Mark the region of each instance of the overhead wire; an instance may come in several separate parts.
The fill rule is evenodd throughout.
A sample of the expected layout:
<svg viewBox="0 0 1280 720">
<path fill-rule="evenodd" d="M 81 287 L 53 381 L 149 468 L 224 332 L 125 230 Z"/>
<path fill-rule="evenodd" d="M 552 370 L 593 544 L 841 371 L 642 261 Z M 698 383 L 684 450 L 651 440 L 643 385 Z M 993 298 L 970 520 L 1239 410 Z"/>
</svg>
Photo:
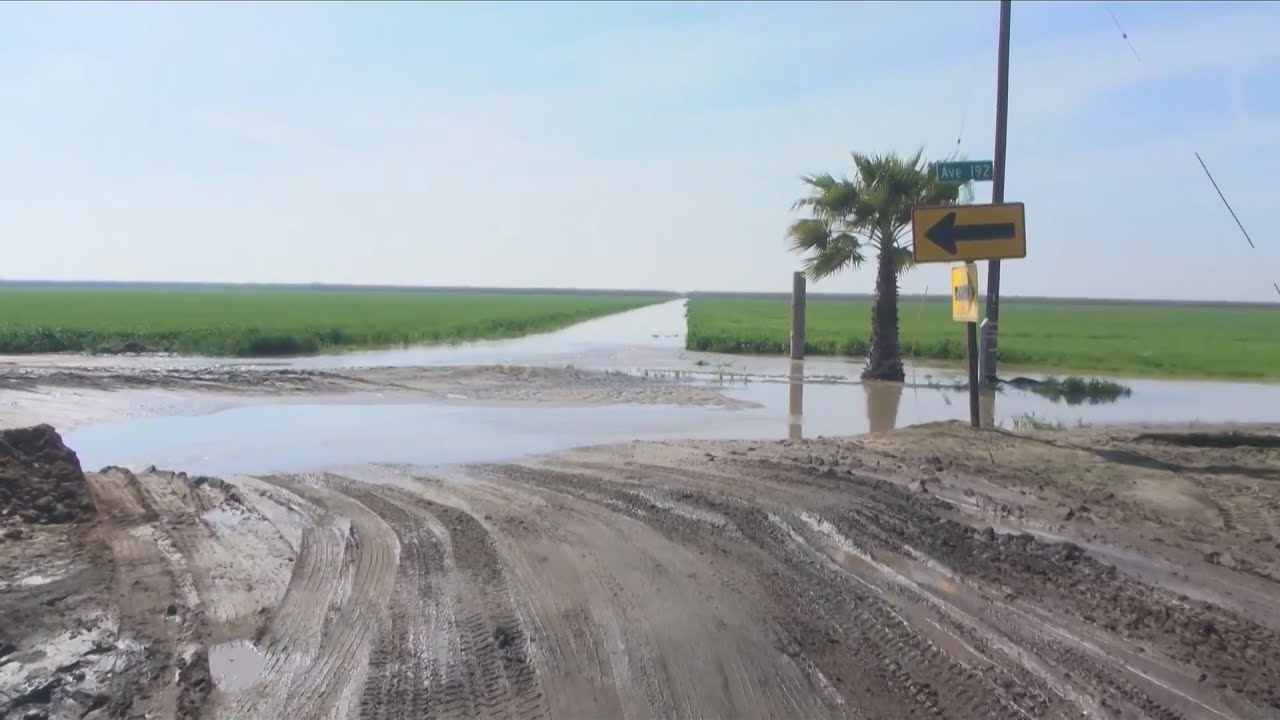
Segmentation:
<svg viewBox="0 0 1280 720">
<path fill-rule="evenodd" d="M 1193 151 L 1195 156 L 1204 173 L 1208 178 L 1221 201 L 1237 225 L 1250 247 L 1256 252 L 1260 252 L 1238 215 L 1232 207 L 1198 151 Z M 1137 62 L 1142 63 L 1142 60 L 1134 44 L 1107 3 L 1103 3 L 1104 8 L 1123 39 L 1133 54 Z M 1263 277 L 1264 281 L 1270 281 L 1278 296 L 1280 296 L 1280 283 L 1266 276 L 1267 271 L 1260 264 L 1256 266 Z"/>
<path fill-rule="evenodd" d="M 1110 7 L 1108 3 L 1103 3 L 1104 8 L 1108 14 L 1133 54 L 1136 60 L 1141 64 L 1142 61 L 1135 46 L 1129 38 L 1128 34 L 1121 25 L 1118 19 Z"/>
<path fill-rule="evenodd" d="M 975 53 L 972 57 L 966 88 L 961 105 L 961 114 L 958 133 L 955 146 L 952 153 L 958 158 L 960 149 L 967 123 L 967 116 L 977 71 L 977 65 L 979 56 Z"/>
</svg>

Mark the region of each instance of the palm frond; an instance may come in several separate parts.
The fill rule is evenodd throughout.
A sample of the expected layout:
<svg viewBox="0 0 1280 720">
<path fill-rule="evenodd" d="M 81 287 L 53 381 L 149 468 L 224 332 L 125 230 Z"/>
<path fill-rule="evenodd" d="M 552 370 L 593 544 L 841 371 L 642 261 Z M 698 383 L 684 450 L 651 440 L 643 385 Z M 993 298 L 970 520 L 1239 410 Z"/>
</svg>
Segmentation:
<svg viewBox="0 0 1280 720">
<path fill-rule="evenodd" d="M 824 251 L 810 254 L 804 261 L 804 271 L 811 280 L 819 280 L 834 275 L 847 268 L 860 266 L 866 259 L 861 251 L 861 244 L 856 236 L 846 233 L 839 233 L 831 237 Z"/>
<path fill-rule="evenodd" d="M 829 223 L 816 218 L 807 218 L 798 220 L 792 223 L 786 234 L 792 250 L 798 252 L 815 251 L 820 253 L 825 251 L 831 241 L 831 233 Z"/>
<path fill-rule="evenodd" d="M 861 250 L 861 243 L 856 235 L 845 232 L 833 232 L 830 224 L 815 217 L 794 221 L 786 233 L 792 250 L 807 254 L 804 263 L 805 272 L 811 279 L 816 280 L 832 275 L 850 266 L 860 265 L 864 259 Z"/>
<path fill-rule="evenodd" d="M 896 245 L 888 250 L 893 254 L 895 271 L 900 275 L 904 272 L 911 269 L 915 266 L 914 257 L 912 248 Z"/>
<path fill-rule="evenodd" d="M 810 278 L 822 278 L 863 262 L 863 249 L 867 247 L 892 254 L 897 269 L 901 272 L 911 266 L 911 251 L 899 243 L 909 225 L 911 209 L 918 205 L 952 204 L 958 200 L 959 185 L 937 183 L 934 164 L 923 160 L 923 147 L 908 155 L 850 153 L 856 173 L 852 178 L 838 178 L 828 173 L 802 176 L 809 193 L 793 204 L 793 210 L 807 210 L 811 217 L 792 223 L 787 233 L 791 250 L 805 254 L 804 267 Z"/>
<path fill-rule="evenodd" d="M 801 178 L 811 189 L 808 195 L 796 201 L 792 210 L 808 209 L 816 216 L 834 219 L 841 218 L 854 214 L 859 203 L 859 189 L 856 184 L 844 178 L 838 179 L 829 174 L 809 175 Z"/>
</svg>

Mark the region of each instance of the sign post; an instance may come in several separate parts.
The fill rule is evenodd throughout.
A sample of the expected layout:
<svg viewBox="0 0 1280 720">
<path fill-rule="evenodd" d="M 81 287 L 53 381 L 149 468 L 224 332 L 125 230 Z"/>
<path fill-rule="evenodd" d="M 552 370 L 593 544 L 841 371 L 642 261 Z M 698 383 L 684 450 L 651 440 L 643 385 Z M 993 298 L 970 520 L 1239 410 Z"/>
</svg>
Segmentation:
<svg viewBox="0 0 1280 720">
<path fill-rule="evenodd" d="M 975 261 L 1024 258 L 1026 253 L 1025 209 L 1023 203 L 994 203 L 979 205 L 919 206 L 912 209 L 913 256 L 916 263 L 964 263 L 951 267 L 951 300 L 953 320 L 966 324 L 966 353 L 968 361 L 970 412 L 971 427 L 981 427 L 980 377 L 978 335 L 978 275 Z"/>
</svg>

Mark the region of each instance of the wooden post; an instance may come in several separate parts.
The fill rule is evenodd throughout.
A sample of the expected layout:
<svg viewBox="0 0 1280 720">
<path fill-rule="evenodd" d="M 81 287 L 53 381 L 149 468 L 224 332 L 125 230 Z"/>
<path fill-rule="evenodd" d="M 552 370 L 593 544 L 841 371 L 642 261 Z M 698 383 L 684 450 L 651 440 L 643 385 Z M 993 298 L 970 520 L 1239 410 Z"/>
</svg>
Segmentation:
<svg viewBox="0 0 1280 720">
<path fill-rule="evenodd" d="M 800 360 L 804 358 L 805 350 L 805 318 L 806 296 L 806 279 L 804 273 L 798 271 L 793 274 L 793 288 L 791 302 L 790 358 L 794 360 Z"/>
<path fill-rule="evenodd" d="M 970 419 L 971 427 L 976 428 L 981 427 L 979 386 L 980 376 L 978 357 L 978 335 L 976 322 L 967 322 L 966 324 L 970 409 Z"/>
</svg>

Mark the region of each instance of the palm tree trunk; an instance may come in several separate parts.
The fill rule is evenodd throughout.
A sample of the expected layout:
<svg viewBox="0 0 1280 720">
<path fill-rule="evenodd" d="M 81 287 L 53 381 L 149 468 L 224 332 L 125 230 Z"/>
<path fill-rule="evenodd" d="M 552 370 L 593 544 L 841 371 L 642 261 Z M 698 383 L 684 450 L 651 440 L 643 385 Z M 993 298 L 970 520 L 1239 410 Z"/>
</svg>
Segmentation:
<svg viewBox="0 0 1280 720">
<path fill-rule="evenodd" d="M 864 370 L 861 375 L 862 379 L 901 382 L 906 378 L 900 352 L 897 271 L 892 244 L 886 241 L 882 245 L 878 258 L 876 287 L 871 312 L 871 326 L 869 347 Z"/>
</svg>

